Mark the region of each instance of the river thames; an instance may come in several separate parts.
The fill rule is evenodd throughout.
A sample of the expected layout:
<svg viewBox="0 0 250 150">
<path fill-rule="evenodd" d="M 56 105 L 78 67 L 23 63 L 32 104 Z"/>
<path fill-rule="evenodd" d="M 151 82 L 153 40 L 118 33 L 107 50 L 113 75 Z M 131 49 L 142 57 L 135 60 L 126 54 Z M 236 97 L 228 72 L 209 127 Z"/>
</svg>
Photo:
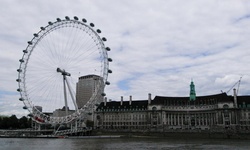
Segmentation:
<svg viewBox="0 0 250 150">
<path fill-rule="evenodd" d="M 0 149 L 7 150 L 159 150 L 170 150 L 201 149 L 208 149 L 240 150 L 250 149 L 250 140 L 230 139 L 178 139 L 156 138 L 117 138 L 95 139 L 73 139 L 69 138 L 63 139 L 37 138 L 0 138 Z"/>
</svg>

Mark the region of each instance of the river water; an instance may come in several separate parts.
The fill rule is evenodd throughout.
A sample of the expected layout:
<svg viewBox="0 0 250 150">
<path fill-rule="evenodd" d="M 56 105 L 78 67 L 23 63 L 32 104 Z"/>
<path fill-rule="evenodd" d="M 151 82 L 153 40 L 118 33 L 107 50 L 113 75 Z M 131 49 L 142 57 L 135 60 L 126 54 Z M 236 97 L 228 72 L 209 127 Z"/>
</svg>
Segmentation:
<svg viewBox="0 0 250 150">
<path fill-rule="evenodd" d="M 236 150 L 250 150 L 250 140 L 230 139 L 178 139 L 156 138 L 120 138 L 98 139 L 72 139 L 68 138 L 64 139 L 34 138 L 0 138 L 0 149 L 7 150 L 159 150 L 180 150 L 191 149 L 189 150 L 197 149 L 195 150 L 203 149 Z"/>
</svg>

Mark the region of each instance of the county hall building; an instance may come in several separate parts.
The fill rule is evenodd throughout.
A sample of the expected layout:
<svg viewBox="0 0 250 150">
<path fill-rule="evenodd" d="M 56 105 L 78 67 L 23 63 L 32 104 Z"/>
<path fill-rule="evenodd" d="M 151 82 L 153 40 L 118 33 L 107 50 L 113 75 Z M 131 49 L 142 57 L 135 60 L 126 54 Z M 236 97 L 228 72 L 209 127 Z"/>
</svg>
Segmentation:
<svg viewBox="0 0 250 150">
<path fill-rule="evenodd" d="M 150 93 L 147 100 L 132 100 L 132 96 L 130 96 L 129 101 L 124 101 L 122 96 L 120 101 L 113 101 L 107 102 L 107 98 L 97 107 L 94 119 L 95 127 L 102 130 L 113 131 L 160 131 L 183 130 L 215 130 L 226 129 L 228 128 L 234 130 L 250 130 L 250 96 L 237 96 L 235 88 L 233 96 L 230 96 L 225 93 L 221 93 L 207 96 L 196 96 L 195 87 L 193 80 L 190 85 L 190 97 L 177 97 L 155 96 L 153 100 Z"/>
</svg>

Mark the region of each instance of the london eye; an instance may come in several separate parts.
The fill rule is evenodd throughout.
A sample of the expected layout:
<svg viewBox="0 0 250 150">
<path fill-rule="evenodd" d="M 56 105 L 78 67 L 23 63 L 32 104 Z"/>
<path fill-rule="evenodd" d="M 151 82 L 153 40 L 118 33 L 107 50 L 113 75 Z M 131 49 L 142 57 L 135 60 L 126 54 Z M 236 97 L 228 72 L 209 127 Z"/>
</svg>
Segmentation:
<svg viewBox="0 0 250 150">
<path fill-rule="evenodd" d="M 113 60 L 107 56 L 110 48 L 105 46 L 104 42 L 108 39 L 101 37 L 101 30 L 96 28 L 93 23 L 88 23 L 86 19 L 79 19 L 76 16 L 72 18 L 67 16 L 63 19 L 57 18 L 56 21 L 48 22 L 48 25 L 41 27 L 39 32 L 35 33 L 25 49 L 24 48 L 22 58 L 19 60 L 20 64 L 17 70 L 18 74 L 18 78 L 16 80 L 18 83 L 18 87 L 17 91 L 21 94 L 19 100 L 24 103 L 24 109 L 27 109 L 32 119 L 38 123 L 45 124 L 61 124 L 70 123 L 86 113 L 91 106 L 99 103 L 102 101 L 101 97 L 105 96 L 104 89 L 105 85 L 109 85 L 108 78 L 108 74 L 113 72 L 109 68 L 109 63 Z M 79 107 L 76 102 L 76 85 L 80 75 L 88 75 L 93 74 L 99 76 L 98 81 L 95 82 L 95 93 L 94 91 L 85 106 Z M 56 114 L 58 111 L 62 112 Z"/>
</svg>

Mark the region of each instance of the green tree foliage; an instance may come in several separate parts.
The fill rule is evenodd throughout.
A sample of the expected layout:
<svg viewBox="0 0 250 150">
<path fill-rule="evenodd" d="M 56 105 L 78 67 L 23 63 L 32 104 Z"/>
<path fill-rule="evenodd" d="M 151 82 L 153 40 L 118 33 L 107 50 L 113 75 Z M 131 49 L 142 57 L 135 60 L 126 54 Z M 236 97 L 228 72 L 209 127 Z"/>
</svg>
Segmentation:
<svg viewBox="0 0 250 150">
<path fill-rule="evenodd" d="M 12 115 L 9 119 L 9 125 L 11 129 L 15 129 L 19 128 L 19 121 L 17 117 L 15 116 L 17 115 Z"/>
<path fill-rule="evenodd" d="M 24 116 L 20 118 L 19 121 L 19 126 L 20 124 L 19 128 L 23 129 L 26 128 L 30 128 L 31 124 L 31 120 Z"/>
<path fill-rule="evenodd" d="M 24 116 L 19 119 L 15 116 L 17 115 L 13 115 L 9 117 L 3 116 L 0 117 L 0 129 L 21 129 L 30 128 L 31 126 L 31 119 L 28 119 L 28 118 Z"/>
</svg>

